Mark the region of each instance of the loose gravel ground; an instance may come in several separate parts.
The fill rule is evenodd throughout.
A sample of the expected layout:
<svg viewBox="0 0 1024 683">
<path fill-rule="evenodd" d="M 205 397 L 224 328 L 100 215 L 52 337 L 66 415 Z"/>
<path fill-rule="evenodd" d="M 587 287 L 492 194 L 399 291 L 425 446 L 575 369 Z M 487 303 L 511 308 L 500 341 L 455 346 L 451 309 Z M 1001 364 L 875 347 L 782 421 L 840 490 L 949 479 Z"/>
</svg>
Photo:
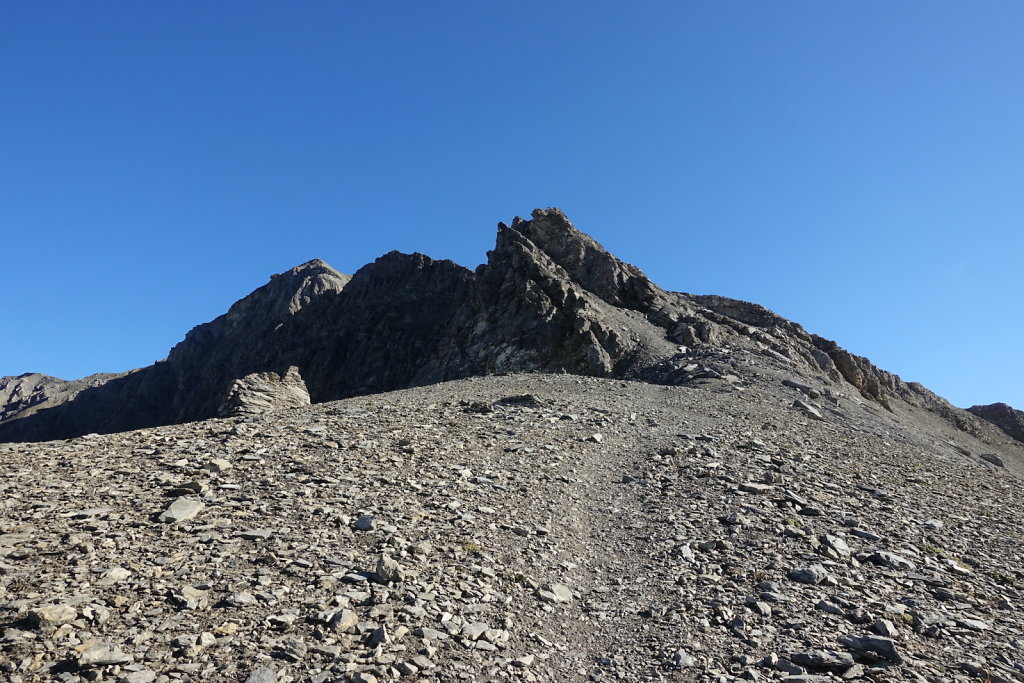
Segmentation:
<svg viewBox="0 0 1024 683">
<path fill-rule="evenodd" d="M 272 413 L 46 443 L 0 445 L 0 678 L 10 681 L 250 681 L 523 680 L 818 681 L 1024 681 L 1024 572 L 1021 555 L 1024 508 L 1021 479 L 974 456 L 985 449 L 965 435 L 944 433 L 923 415 L 892 415 L 873 404 L 845 397 L 813 399 L 775 377 L 750 375 L 676 387 L 555 375 L 525 375 L 479 378 Z"/>
</svg>

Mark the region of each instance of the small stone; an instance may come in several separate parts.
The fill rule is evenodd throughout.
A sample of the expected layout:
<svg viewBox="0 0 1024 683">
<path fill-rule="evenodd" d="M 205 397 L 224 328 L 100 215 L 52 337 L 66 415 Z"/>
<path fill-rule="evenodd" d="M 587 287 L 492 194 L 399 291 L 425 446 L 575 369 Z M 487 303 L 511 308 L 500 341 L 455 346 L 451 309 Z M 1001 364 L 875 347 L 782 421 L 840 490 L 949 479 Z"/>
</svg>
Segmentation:
<svg viewBox="0 0 1024 683">
<path fill-rule="evenodd" d="M 868 561 L 874 564 L 898 570 L 904 570 L 911 571 L 915 569 L 915 564 L 906 558 L 891 552 L 885 551 L 878 551 L 868 557 Z"/>
<path fill-rule="evenodd" d="M 672 667 L 677 670 L 690 667 L 695 663 L 693 659 L 684 649 L 679 649 L 672 655 Z"/>
<path fill-rule="evenodd" d="M 378 583 L 386 585 L 392 583 L 399 583 L 405 580 L 405 573 L 401 565 L 395 560 L 387 555 L 382 554 L 378 559 L 375 571 L 373 575 L 373 580 Z"/>
<path fill-rule="evenodd" d="M 816 565 L 795 567 L 789 571 L 788 576 L 790 579 L 801 583 L 814 584 L 818 584 L 825 580 L 829 575 L 826 569 L 821 564 L 814 564 Z"/>
<path fill-rule="evenodd" d="M 792 654 L 789 659 L 794 663 L 798 665 L 810 668 L 825 669 L 834 669 L 845 670 L 854 665 L 855 662 L 852 656 L 848 653 L 829 650 L 811 650 L 804 652 L 797 652 Z"/>
<path fill-rule="evenodd" d="M 858 653 L 870 652 L 886 659 L 891 662 L 898 664 L 902 663 L 902 658 L 896 650 L 894 641 L 888 638 L 877 636 L 873 636 L 859 637 L 851 635 L 843 635 L 838 638 L 839 642 L 846 647 Z"/>
<path fill-rule="evenodd" d="M 538 597 L 545 602 L 564 603 L 572 601 L 573 594 L 570 588 L 560 584 L 547 584 L 537 591 Z"/>
<path fill-rule="evenodd" d="M 244 683 L 278 683 L 278 676 L 273 670 L 266 667 L 256 667 L 250 674 Z"/>
<path fill-rule="evenodd" d="M 225 459 L 220 458 L 214 459 L 204 465 L 203 469 L 207 470 L 214 473 L 220 473 L 232 468 L 232 463 Z"/>
<path fill-rule="evenodd" d="M 484 633 L 490 629 L 490 626 L 484 622 L 474 622 L 463 627 L 462 632 L 463 637 L 467 638 L 470 640 L 478 640 Z"/>
<path fill-rule="evenodd" d="M 353 528 L 359 531 L 370 531 L 376 528 L 378 524 L 377 518 L 372 515 L 366 515 L 356 520 L 353 524 Z"/>
<path fill-rule="evenodd" d="M 104 666 L 130 663 L 134 659 L 129 655 L 125 654 L 117 646 L 101 643 L 90 647 L 83 651 L 79 657 L 79 666 L 83 668 Z"/>
<path fill-rule="evenodd" d="M 603 441 L 603 437 L 600 433 L 596 433 L 589 436 L 587 440 L 591 442 L 597 443 L 601 443 Z"/>
<path fill-rule="evenodd" d="M 236 536 L 245 540 L 251 540 L 255 541 L 268 539 L 275 533 L 269 529 L 253 529 L 251 530 L 244 530 L 237 533 Z"/>
<path fill-rule="evenodd" d="M 70 622 L 77 618 L 77 613 L 75 609 L 69 605 L 63 604 L 49 605 L 35 608 L 28 613 L 29 621 L 36 627 L 42 630 L 51 630 Z"/>
<path fill-rule="evenodd" d="M 177 523 L 186 521 L 193 518 L 204 509 L 205 505 L 200 501 L 190 498 L 182 497 L 177 499 L 158 517 L 158 521 L 166 523 Z"/>
</svg>

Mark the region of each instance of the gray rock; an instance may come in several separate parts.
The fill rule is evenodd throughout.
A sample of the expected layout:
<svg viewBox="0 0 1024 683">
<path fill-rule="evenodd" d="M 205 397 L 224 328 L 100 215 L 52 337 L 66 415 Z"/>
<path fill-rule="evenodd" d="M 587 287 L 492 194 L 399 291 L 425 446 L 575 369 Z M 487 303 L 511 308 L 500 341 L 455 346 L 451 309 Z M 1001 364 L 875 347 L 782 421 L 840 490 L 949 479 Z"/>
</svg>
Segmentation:
<svg viewBox="0 0 1024 683">
<path fill-rule="evenodd" d="M 91 646 L 80 653 L 78 660 L 79 666 L 83 668 L 104 666 L 129 663 L 134 660 L 130 655 L 126 654 L 118 647 L 111 644 L 102 643 Z"/>
<path fill-rule="evenodd" d="M 842 645 L 859 654 L 872 653 L 899 665 L 903 660 L 897 651 L 894 641 L 889 638 L 878 636 L 869 636 L 859 637 L 851 635 L 841 635 L 838 640 Z"/>
<path fill-rule="evenodd" d="M 45 630 L 52 630 L 77 618 L 77 612 L 75 608 L 66 604 L 56 604 L 37 607 L 29 611 L 28 616 L 29 621 L 36 627 Z"/>
<path fill-rule="evenodd" d="M 376 528 L 378 524 L 377 518 L 372 515 L 367 515 L 359 518 L 353 523 L 353 528 L 359 531 L 369 531 Z"/>
<path fill-rule="evenodd" d="M 573 598 L 572 590 L 566 586 L 559 584 L 546 584 L 537 591 L 538 597 L 545 602 L 562 603 L 571 602 Z"/>
<path fill-rule="evenodd" d="M 245 683 L 278 683 L 278 678 L 277 673 L 268 667 L 258 667 L 253 669 L 249 676 L 246 678 Z"/>
<path fill-rule="evenodd" d="M 158 521 L 166 523 L 178 523 L 186 521 L 193 518 L 201 512 L 205 508 L 204 502 L 189 498 L 182 497 L 174 500 L 168 508 L 158 517 Z"/>
<path fill-rule="evenodd" d="M 845 670 L 856 664 L 853 657 L 848 653 L 822 649 L 793 652 L 788 658 L 794 663 L 800 666 L 816 669 Z"/>
<path fill-rule="evenodd" d="M 904 570 L 911 571 L 915 569 L 916 565 L 908 559 L 894 553 L 887 551 L 878 551 L 869 556 L 868 561 L 874 564 L 898 570 Z"/>
<path fill-rule="evenodd" d="M 378 559 L 373 578 L 375 582 L 386 585 L 393 583 L 399 583 L 405 580 L 405 572 L 401 565 L 395 560 L 389 556 L 382 554 Z"/>
<path fill-rule="evenodd" d="M 828 578 L 829 574 L 825 567 L 819 564 L 807 566 L 799 566 L 792 569 L 788 572 L 788 578 L 801 583 L 814 584 L 818 584 Z"/>
</svg>

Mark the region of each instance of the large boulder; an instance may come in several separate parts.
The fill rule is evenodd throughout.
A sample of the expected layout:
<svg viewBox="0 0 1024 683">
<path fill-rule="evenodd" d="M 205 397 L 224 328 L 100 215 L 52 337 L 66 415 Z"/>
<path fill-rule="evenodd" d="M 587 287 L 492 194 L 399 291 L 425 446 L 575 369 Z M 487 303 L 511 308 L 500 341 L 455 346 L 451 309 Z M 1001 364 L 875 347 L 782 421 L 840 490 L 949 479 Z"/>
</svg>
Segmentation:
<svg viewBox="0 0 1024 683">
<path fill-rule="evenodd" d="M 310 405 L 310 396 L 297 367 L 291 365 L 283 375 L 273 372 L 253 373 L 237 380 L 232 384 L 228 394 L 218 409 L 218 415 L 222 417 L 261 413 L 276 410 L 306 406 Z"/>
</svg>

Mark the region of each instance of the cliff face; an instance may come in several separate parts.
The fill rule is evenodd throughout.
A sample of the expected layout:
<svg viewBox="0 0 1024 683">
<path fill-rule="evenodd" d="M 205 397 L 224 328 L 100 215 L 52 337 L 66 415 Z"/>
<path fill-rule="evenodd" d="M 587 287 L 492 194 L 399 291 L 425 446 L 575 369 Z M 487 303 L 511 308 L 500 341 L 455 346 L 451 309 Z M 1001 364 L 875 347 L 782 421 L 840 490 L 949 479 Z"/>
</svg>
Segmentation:
<svg viewBox="0 0 1024 683">
<path fill-rule="evenodd" d="M 537 209 L 530 219 L 499 224 L 495 247 L 476 271 L 420 254 L 388 253 L 349 277 L 316 259 L 283 273 L 232 306 L 226 314 L 189 332 L 162 363 L 71 390 L 51 388 L 48 401 L 32 403 L 0 382 L 0 440 L 41 440 L 191 421 L 216 416 L 238 380 L 265 372 L 305 384 L 313 403 L 477 375 L 532 371 L 628 378 L 673 385 L 712 381 L 737 382 L 754 371 L 770 372 L 827 388 L 834 401 L 847 394 L 895 413 L 906 407 L 924 410 L 976 436 L 996 434 L 993 427 L 977 416 L 953 407 L 919 385 L 910 384 L 760 306 L 717 296 L 697 296 L 662 290 L 634 266 L 622 262 L 574 226 L 559 209 Z"/>
</svg>

